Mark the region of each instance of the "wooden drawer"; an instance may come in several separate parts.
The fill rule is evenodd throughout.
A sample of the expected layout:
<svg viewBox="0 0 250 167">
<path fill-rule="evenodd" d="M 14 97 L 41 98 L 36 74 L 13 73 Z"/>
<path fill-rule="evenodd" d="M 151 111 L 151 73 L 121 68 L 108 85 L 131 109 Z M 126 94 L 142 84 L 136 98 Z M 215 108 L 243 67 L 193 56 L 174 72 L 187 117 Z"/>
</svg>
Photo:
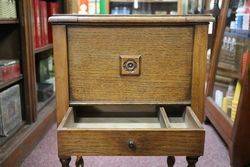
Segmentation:
<svg viewBox="0 0 250 167">
<path fill-rule="evenodd" d="M 190 107 L 171 105 L 164 106 L 150 105 L 97 105 L 93 106 L 70 107 L 67 112 L 58 128 L 58 139 L 59 155 L 62 156 L 72 155 L 97 156 L 113 155 L 134 156 L 138 155 L 143 156 L 173 155 L 188 156 L 199 156 L 203 154 L 204 140 L 205 132 L 197 118 Z"/>
</svg>

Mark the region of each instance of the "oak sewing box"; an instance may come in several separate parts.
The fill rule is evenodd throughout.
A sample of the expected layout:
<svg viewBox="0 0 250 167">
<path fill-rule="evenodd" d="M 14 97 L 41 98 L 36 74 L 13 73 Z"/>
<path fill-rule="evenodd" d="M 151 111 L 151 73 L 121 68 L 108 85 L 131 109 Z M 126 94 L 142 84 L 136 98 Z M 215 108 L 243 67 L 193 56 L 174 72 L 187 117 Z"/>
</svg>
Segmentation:
<svg viewBox="0 0 250 167">
<path fill-rule="evenodd" d="M 56 83 L 57 121 L 58 152 L 60 160 L 63 166 L 69 166 L 70 156 L 78 156 L 76 166 L 83 166 L 83 160 L 81 156 L 168 156 L 167 162 L 169 166 L 174 166 L 174 156 L 187 156 L 188 166 L 195 166 L 199 156 L 203 155 L 205 131 L 201 125 L 204 115 L 204 96 L 208 27 L 208 23 L 214 19 L 210 16 L 121 16 L 109 16 L 56 15 L 50 18 L 53 28 L 53 41 Z"/>
</svg>

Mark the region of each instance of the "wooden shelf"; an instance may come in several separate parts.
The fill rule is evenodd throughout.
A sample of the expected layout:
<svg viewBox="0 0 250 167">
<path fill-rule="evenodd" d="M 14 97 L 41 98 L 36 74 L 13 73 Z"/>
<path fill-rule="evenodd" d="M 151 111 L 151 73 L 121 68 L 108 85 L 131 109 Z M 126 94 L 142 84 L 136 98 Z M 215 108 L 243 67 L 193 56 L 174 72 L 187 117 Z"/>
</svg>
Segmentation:
<svg viewBox="0 0 250 167">
<path fill-rule="evenodd" d="M 16 78 L 12 79 L 11 80 L 0 83 L 0 90 L 2 90 L 18 82 L 23 79 L 23 76 L 22 75 Z"/>
<path fill-rule="evenodd" d="M 228 11 L 232 9 L 230 5 L 230 1 L 223 1 L 221 7 L 217 20 L 214 39 L 211 58 L 211 64 L 208 77 L 207 86 L 205 105 L 205 115 L 215 128 L 225 142 L 228 149 L 230 160 L 231 166 L 236 167 L 241 166 L 245 166 L 249 165 L 250 159 L 250 145 L 249 141 L 250 135 L 248 127 L 249 127 L 250 117 L 250 104 L 249 106 L 250 93 L 249 84 L 250 86 L 249 72 L 248 70 L 250 67 L 248 62 L 245 69 L 241 72 L 240 68 L 242 53 L 247 47 L 249 42 L 250 32 L 245 30 L 231 29 L 227 26 L 232 21 L 234 21 L 234 17 L 228 17 Z M 230 78 L 235 79 L 239 79 L 241 86 L 240 97 L 241 98 L 237 99 L 238 103 L 236 110 L 236 114 L 233 122 L 230 117 L 220 107 L 216 105 L 212 97 L 214 97 L 216 89 L 222 90 L 224 95 L 227 91 L 227 85 L 226 81 L 230 81 Z M 230 52 L 226 51 L 222 48 L 222 41 L 225 36 L 231 37 L 235 38 L 237 46 L 235 49 L 235 55 L 230 55 Z M 216 77 L 222 81 L 217 83 Z M 231 107 L 231 104 L 227 104 L 228 107 Z M 222 53 L 226 55 L 220 54 Z"/>
<path fill-rule="evenodd" d="M 15 136 L 15 134 L 19 129 L 23 128 L 23 127 L 25 124 L 24 120 L 21 125 L 22 126 L 19 126 L 15 128 L 12 130 L 10 131 L 12 132 L 9 132 L 8 136 L 4 137 L 6 136 L 2 137 L 4 136 L 0 136 L 0 145 L 1 147 L 4 143 L 5 145 L 5 141 L 6 143 L 14 134 Z"/>
<path fill-rule="evenodd" d="M 232 136 L 233 126 L 233 122 L 220 107 L 216 105 L 214 101 L 211 97 L 207 97 L 205 103 L 205 111 L 206 115 L 215 127 L 228 146 L 230 146 L 232 143 Z"/>
<path fill-rule="evenodd" d="M 46 100 L 42 102 L 38 102 L 37 107 L 37 111 L 39 112 L 51 101 L 55 98 L 55 94 L 54 94 Z"/>
<path fill-rule="evenodd" d="M 19 20 L 17 19 L 0 19 L 0 25 L 5 24 L 18 24 L 19 22 Z"/>
<path fill-rule="evenodd" d="M 234 79 L 236 79 L 240 80 L 241 78 L 241 77 L 240 73 L 233 71 L 235 72 L 231 72 L 226 70 L 219 70 L 217 71 L 219 75 L 227 77 Z"/>
<path fill-rule="evenodd" d="M 2 31 L 0 36 L 4 37 L 0 41 L 2 47 L 0 47 L 0 53 L 3 59 L 16 59 L 20 60 L 20 67 L 22 71 L 22 76 L 10 80 L 5 82 L 0 82 L 0 91 L 3 91 L 19 82 L 22 86 L 20 88 L 20 93 L 22 108 L 22 113 L 24 125 L 10 132 L 8 137 L 0 137 L 0 166 L 20 166 L 23 160 L 32 150 L 48 129 L 51 124 L 55 122 L 55 99 L 51 98 L 43 103 L 37 103 L 36 80 L 36 67 L 38 67 L 37 60 L 43 58 L 44 55 L 51 55 L 53 44 L 48 44 L 40 48 L 35 49 L 33 45 L 33 30 L 34 30 L 32 13 L 34 8 L 34 2 L 23 0 L 21 1 L 16 1 L 16 13 L 19 18 L 0 18 L 0 26 Z M 13 51 L 8 51 L 8 48 L 12 48 Z M 41 112 L 38 112 L 38 107 Z M 64 2 L 60 5 L 63 6 Z M 34 57 L 35 55 L 39 57 Z"/>
<path fill-rule="evenodd" d="M 241 72 L 240 74 L 239 70 L 235 69 L 237 68 L 235 67 L 232 65 L 231 65 L 224 63 L 219 62 L 218 65 L 218 74 L 224 76 L 237 79 L 241 79 Z"/>
<path fill-rule="evenodd" d="M 179 1 L 177 0 L 138 0 L 138 2 L 151 3 L 176 3 Z M 133 0 L 110 0 L 110 2 L 119 2 L 132 3 L 135 1 Z"/>
<path fill-rule="evenodd" d="M 53 49 L 53 45 L 52 44 L 48 44 L 44 46 L 39 48 L 35 49 L 34 53 L 36 54 L 39 53 Z"/>
<path fill-rule="evenodd" d="M 226 30 L 224 34 L 224 35 L 234 37 L 236 38 L 249 39 L 250 35 L 250 32 L 248 30 L 244 30 L 240 29 L 232 30 L 228 28 L 226 28 Z"/>
</svg>

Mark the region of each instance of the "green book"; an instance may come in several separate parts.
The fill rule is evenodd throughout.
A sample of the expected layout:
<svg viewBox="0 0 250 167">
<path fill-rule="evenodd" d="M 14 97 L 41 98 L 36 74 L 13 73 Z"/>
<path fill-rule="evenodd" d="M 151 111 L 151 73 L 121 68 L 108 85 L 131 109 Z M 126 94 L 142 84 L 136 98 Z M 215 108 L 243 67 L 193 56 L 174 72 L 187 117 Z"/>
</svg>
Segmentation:
<svg viewBox="0 0 250 167">
<path fill-rule="evenodd" d="M 108 2 L 109 4 L 108 0 L 100 0 L 100 14 L 109 14 L 108 7 Z"/>
</svg>

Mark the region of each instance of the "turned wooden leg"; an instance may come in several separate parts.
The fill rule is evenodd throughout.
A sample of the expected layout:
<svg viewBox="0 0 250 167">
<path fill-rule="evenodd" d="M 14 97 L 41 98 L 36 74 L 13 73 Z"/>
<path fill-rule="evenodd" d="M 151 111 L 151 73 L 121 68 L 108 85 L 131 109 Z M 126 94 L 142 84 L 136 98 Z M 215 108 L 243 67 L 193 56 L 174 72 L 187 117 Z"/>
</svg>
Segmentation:
<svg viewBox="0 0 250 167">
<path fill-rule="evenodd" d="M 69 167 L 70 161 L 71 161 L 71 157 L 59 157 L 60 161 L 62 165 L 62 167 Z"/>
<path fill-rule="evenodd" d="M 211 123 L 207 116 L 206 115 L 204 122 L 206 125 L 210 125 Z"/>
<path fill-rule="evenodd" d="M 191 157 L 186 157 L 186 159 L 188 163 L 188 167 L 195 167 L 195 165 L 198 161 L 198 158 L 200 157 L 196 156 L 189 156 Z"/>
<path fill-rule="evenodd" d="M 84 161 L 82 157 L 83 156 L 77 156 L 77 158 L 75 164 L 76 167 L 84 167 Z"/>
<path fill-rule="evenodd" d="M 175 163 L 175 157 L 173 156 L 169 156 L 168 155 L 167 160 L 168 167 L 173 167 Z"/>
</svg>

